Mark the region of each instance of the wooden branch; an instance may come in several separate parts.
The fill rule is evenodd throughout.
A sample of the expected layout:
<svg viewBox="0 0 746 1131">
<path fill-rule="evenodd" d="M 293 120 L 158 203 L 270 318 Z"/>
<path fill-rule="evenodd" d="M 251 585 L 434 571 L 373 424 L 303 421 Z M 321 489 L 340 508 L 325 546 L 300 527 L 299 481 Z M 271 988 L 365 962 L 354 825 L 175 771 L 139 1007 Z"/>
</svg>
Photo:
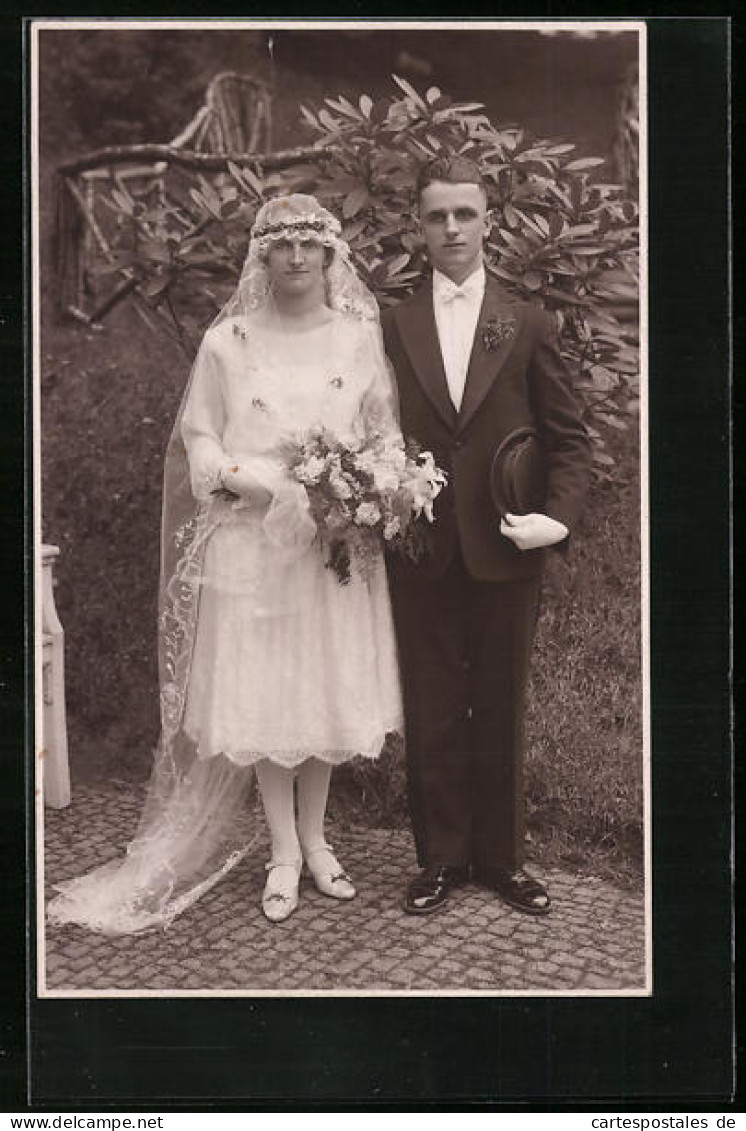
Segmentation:
<svg viewBox="0 0 746 1131">
<path fill-rule="evenodd" d="M 105 257 L 111 263 L 115 263 L 116 259 L 93 213 L 83 195 L 73 181 L 66 178 L 65 186 L 70 193 L 74 197 Z"/>
<path fill-rule="evenodd" d="M 128 276 L 119 285 L 89 316 L 92 323 L 98 322 L 112 309 L 128 295 L 132 293 L 138 286 L 138 282 L 137 278 L 133 276 Z"/>
<path fill-rule="evenodd" d="M 64 309 L 67 314 L 86 325 L 90 325 L 91 321 L 90 316 L 76 306 L 69 304 Z"/>
<path fill-rule="evenodd" d="M 193 151 L 176 149 L 167 144 L 144 143 L 135 145 L 106 147 L 92 152 L 74 161 L 58 166 L 58 172 L 67 177 L 102 167 L 133 162 L 167 162 L 196 170 L 219 171 L 227 168 L 229 163 L 250 165 L 266 171 L 281 170 L 314 158 L 327 156 L 329 144 L 298 147 L 266 154 L 253 153 L 243 154 L 204 154 Z"/>
<path fill-rule="evenodd" d="M 209 107 L 203 105 L 189 123 L 180 134 L 173 138 L 169 144 L 169 148 L 181 148 L 185 146 L 187 142 L 193 139 L 209 114 Z"/>
<path fill-rule="evenodd" d="M 145 323 L 152 334 L 157 332 L 156 321 L 168 337 L 180 347 L 190 363 L 194 358 L 194 350 L 191 342 L 187 343 L 191 349 L 187 347 L 181 336 L 175 332 L 168 317 L 158 308 L 149 307 L 139 293 L 135 291 L 132 296 L 135 310 Z"/>
</svg>

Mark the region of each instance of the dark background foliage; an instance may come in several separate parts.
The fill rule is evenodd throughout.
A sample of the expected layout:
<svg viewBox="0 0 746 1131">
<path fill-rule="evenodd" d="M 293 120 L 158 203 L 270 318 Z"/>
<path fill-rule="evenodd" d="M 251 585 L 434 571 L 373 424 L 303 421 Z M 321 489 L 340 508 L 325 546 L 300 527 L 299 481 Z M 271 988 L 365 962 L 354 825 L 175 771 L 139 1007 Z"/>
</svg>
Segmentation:
<svg viewBox="0 0 746 1131">
<path fill-rule="evenodd" d="M 137 778 L 146 774 L 158 726 L 155 662 L 155 608 L 162 457 L 188 366 L 169 339 L 150 333 L 130 305 L 117 308 L 98 330 L 58 320 L 54 315 L 55 280 L 51 266 L 54 167 L 99 145 L 168 140 L 180 131 L 202 102 L 208 81 L 220 70 L 250 70 L 273 85 L 273 142 L 276 149 L 309 142 L 313 136 L 300 119 L 299 103 L 318 107 L 328 97 L 390 96 L 392 70 L 423 90 L 435 84 L 454 99 L 483 102 L 493 123 L 520 125 L 537 136 L 573 141 L 578 155 L 602 155 L 611 165 L 619 87 L 634 56 L 634 37 L 620 34 L 592 42 L 527 33 L 273 33 L 270 54 L 267 34 L 255 32 L 44 32 L 41 36 L 40 75 L 42 294 L 43 531 L 45 540 L 61 545 L 57 604 L 66 630 L 68 707 L 73 775 Z M 641 778 L 638 449 L 635 427 L 603 429 L 603 443 L 615 467 L 607 480 L 598 479 L 569 564 L 554 558 L 547 581 L 535 663 L 530 709 L 529 824 L 534 850 L 546 860 L 563 860 L 633 879 L 641 854 Z M 347 767 L 336 775 L 334 805 L 338 818 L 398 823 L 405 819 L 401 751 L 392 747 L 377 767 Z"/>
</svg>

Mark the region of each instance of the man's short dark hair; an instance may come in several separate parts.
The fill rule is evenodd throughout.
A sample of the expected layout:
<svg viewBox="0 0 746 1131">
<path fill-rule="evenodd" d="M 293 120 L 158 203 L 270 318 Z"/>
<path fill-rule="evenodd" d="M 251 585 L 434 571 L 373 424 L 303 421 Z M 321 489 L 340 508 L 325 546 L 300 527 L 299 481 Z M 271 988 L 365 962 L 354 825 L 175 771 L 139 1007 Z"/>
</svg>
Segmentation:
<svg viewBox="0 0 746 1131">
<path fill-rule="evenodd" d="M 417 181 L 417 192 L 418 198 L 429 185 L 437 181 L 449 183 L 470 183 L 477 184 L 486 192 L 486 186 L 484 178 L 478 164 L 469 158 L 458 156 L 445 156 L 433 159 L 422 166 L 419 171 Z"/>
</svg>

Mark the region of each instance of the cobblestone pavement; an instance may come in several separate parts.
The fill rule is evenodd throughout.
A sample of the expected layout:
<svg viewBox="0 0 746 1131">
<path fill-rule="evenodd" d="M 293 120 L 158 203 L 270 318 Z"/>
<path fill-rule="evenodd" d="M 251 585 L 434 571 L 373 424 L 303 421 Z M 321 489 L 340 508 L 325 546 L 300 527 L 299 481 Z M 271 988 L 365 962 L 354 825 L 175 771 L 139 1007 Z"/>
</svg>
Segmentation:
<svg viewBox="0 0 746 1131">
<path fill-rule="evenodd" d="M 407 881 L 416 869 L 412 842 L 408 832 L 354 827 L 329 835 L 358 889 L 358 898 L 346 904 L 320 895 L 307 877 L 302 881 L 300 908 L 284 924 L 268 925 L 259 907 L 267 851 L 261 846 L 166 930 L 132 937 L 103 937 L 74 926 L 46 927 L 46 991 L 136 991 L 343 992 L 508 993 L 645 992 L 644 907 L 641 895 L 620 890 L 597 878 L 531 868 L 550 888 L 555 908 L 548 917 L 535 918 L 515 912 L 488 891 L 472 885 L 455 890 L 444 911 L 420 919 L 403 913 L 402 898 Z M 45 812 L 46 888 L 120 853 L 133 831 L 141 802 L 130 789 L 78 787 L 70 809 Z"/>
</svg>

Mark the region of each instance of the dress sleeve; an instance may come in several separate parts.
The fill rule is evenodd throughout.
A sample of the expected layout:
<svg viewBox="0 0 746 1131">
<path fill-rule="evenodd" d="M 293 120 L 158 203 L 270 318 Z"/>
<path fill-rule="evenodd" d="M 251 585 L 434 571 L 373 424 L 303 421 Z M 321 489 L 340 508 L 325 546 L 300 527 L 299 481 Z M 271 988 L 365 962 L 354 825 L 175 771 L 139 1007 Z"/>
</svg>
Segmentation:
<svg viewBox="0 0 746 1131">
<path fill-rule="evenodd" d="M 222 440 L 226 422 L 226 408 L 220 376 L 220 369 L 213 345 L 207 335 L 203 340 L 193 368 L 190 387 L 186 400 L 180 427 L 188 458 L 192 491 L 197 500 L 206 499 L 214 489 L 220 485 L 222 473 L 230 466 L 231 460 L 224 448 Z"/>
<path fill-rule="evenodd" d="M 362 347 L 364 351 L 365 365 L 371 377 L 363 397 L 362 408 L 362 422 L 366 433 L 377 432 L 385 436 L 400 437 L 398 402 L 395 380 L 392 367 L 385 354 L 380 326 L 376 321 L 365 325 Z"/>
</svg>

